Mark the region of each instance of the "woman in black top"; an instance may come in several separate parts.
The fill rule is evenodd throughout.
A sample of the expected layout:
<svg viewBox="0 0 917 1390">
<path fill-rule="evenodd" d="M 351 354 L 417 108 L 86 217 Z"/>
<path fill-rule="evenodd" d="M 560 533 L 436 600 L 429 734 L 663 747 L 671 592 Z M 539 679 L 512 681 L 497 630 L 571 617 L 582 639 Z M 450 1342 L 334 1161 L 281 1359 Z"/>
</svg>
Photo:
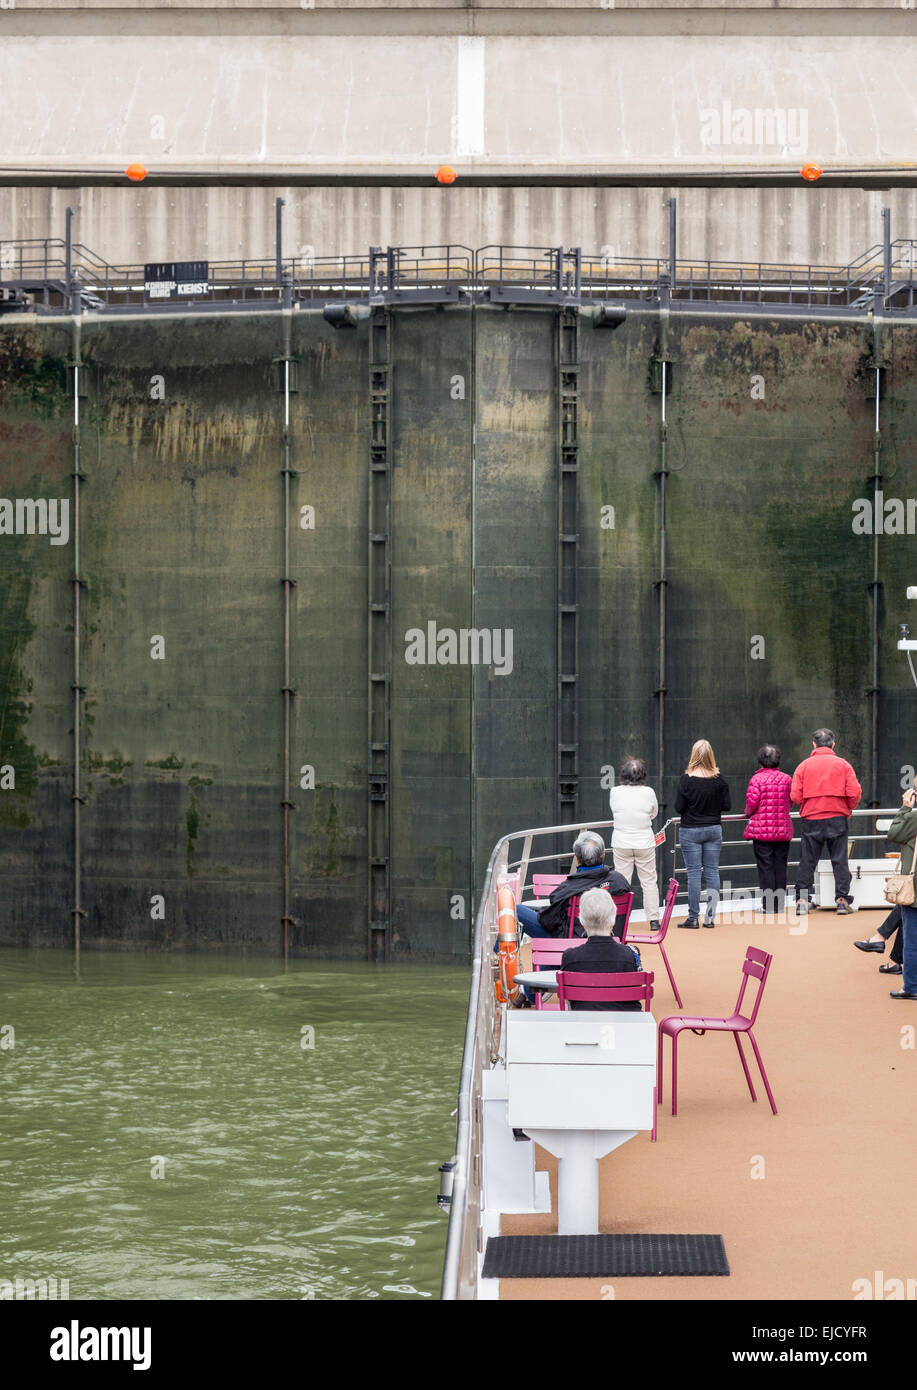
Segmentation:
<svg viewBox="0 0 917 1390">
<path fill-rule="evenodd" d="M 732 809 L 728 784 L 719 771 L 710 742 L 702 739 L 694 744 L 688 766 L 678 785 L 675 808 L 681 819 L 679 837 L 687 872 L 688 900 L 688 917 L 678 926 L 694 929 L 698 927 L 702 871 L 706 884 L 707 896 L 704 926 L 712 928 L 715 924 L 714 916 L 720 888 L 719 861 L 722 842 L 721 814 Z"/>
</svg>

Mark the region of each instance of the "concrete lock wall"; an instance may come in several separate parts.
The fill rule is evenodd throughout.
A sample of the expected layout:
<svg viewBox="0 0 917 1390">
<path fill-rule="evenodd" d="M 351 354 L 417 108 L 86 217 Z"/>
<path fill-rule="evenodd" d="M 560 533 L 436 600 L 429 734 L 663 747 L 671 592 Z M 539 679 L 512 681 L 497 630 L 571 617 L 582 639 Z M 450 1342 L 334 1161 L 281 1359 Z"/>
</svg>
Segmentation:
<svg viewBox="0 0 917 1390">
<path fill-rule="evenodd" d="M 886 499 L 914 494 L 917 330 L 907 325 L 846 324 L 634 311 L 614 333 L 578 322 L 577 604 L 578 819 L 607 815 L 601 769 L 642 754 L 668 813 L 693 738 L 711 738 L 738 805 L 760 741 L 776 740 L 790 769 L 807 750 L 811 729 L 826 722 L 880 804 L 893 804 L 916 753 L 910 675 L 895 645 L 914 548 L 913 534 L 855 535 L 853 503 L 874 495 L 872 361 L 884 363 L 880 466 Z M 283 402 L 274 359 L 284 354 L 282 314 L 82 321 L 80 576 L 81 580 L 81 941 L 167 948 L 281 949 L 283 898 Z M 390 335 L 392 496 L 391 813 L 392 950 L 395 958 L 462 957 L 467 947 L 472 894 L 497 835 L 557 818 L 558 391 L 556 310 L 394 310 Z M 370 390 L 369 325 L 335 332 L 318 315 L 292 313 L 291 479 L 291 874 L 294 954 L 361 956 L 367 953 L 367 680 Z M 0 942 L 67 945 L 74 899 L 73 531 L 64 546 L 43 535 L 0 534 Z M 6 320 L 0 326 L 0 491 L 5 499 L 72 498 L 72 321 Z M 663 352 L 672 363 L 667 428 L 667 656 L 663 767 L 657 744 L 660 395 L 652 388 L 651 359 Z M 411 630 L 513 630 L 512 666 L 407 662 Z M 879 544 L 879 762 L 872 787 L 872 574 Z"/>
<path fill-rule="evenodd" d="M 822 4 L 458 4 L 170 4 L 68 5 L 55 0 L 12 0 L 0 9 L 0 88 L 4 93 L 4 154 L 0 177 L 0 240 L 63 235 L 65 207 L 75 207 L 77 238 L 115 266 L 167 259 L 263 257 L 273 252 L 274 197 L 284 196 L 288 254 L 363 253 L 369 245 L 566 245 L 623 256 L 664 254 L 667 242 L 666 194 L 679 191 L 679 250 L 683 257 L 844 265 L 881 239 L 880 207 L 891 206 L 893 236 L 910 236 L 917 221 L 912 141 L 917 105 L 911 74 L 916 34 L 912 0 Z M 151 171 L 143 187 L 127 186 L 123 170 L 138 159 Z M 823 183 L 803 186 L 798 169 L 809 160 L 824 166 Z M 456 185 L 439 189 L 432 178 L 443 162 L 459 171 Z"/>
</svg>

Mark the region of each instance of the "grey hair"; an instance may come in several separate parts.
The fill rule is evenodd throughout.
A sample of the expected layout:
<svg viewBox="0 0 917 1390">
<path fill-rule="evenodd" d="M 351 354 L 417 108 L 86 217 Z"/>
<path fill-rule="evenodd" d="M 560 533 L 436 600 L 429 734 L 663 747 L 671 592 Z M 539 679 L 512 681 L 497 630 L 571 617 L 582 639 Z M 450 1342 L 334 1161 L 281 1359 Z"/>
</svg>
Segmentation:
<svg viewBox="0 0 917 1390">
<path fill-rule="evenodd" d="M 583 894 L 580 901 L 579 916 L 582 925 L 587 934 L 604 934 L 610 930 L 616 915 L 616 909 L 611 895 L 603 889 L 593 888 Z"/>
<path fill-rule="evenodd" d="M 605 851 L 605 844 L 601 836 L 595 832 L 586 830 L 579 835 L 573 846 L 573 852 L 581 865 L 592 867 L 604 863 Z"/>
</svg>

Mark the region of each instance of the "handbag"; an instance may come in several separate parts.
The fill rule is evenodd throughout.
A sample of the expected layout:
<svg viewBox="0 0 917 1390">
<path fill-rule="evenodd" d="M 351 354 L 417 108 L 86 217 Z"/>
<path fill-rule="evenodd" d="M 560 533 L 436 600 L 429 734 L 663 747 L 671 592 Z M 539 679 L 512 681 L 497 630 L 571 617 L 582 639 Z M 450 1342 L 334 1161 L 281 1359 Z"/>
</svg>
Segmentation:
<svg viewBox="0 0 917 1390">
<path fill-rule="evenodd" d="M 910 874 L 894 874 L 888 877 L 885 882 L 885 899 L 891 904 L 902 906 L 913 906 L 915 902 L 915 885 L 913 868 Z M 917 845 L 915 845 L 914 854 L 914 869 L 917 869 Z"/>
</svg>

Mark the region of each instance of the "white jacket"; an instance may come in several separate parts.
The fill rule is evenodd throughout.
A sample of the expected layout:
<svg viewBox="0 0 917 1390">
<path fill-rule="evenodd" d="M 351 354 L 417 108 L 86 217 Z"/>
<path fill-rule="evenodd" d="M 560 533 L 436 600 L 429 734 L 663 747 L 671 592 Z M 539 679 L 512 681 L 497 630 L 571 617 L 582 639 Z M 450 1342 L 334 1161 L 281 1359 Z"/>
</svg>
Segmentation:
<svg viewBox="0 0 917 1390">
<path fill-rule="evenodd" d="M 612 848 L 625 849 L 645 849 L 654 847 L 654 833 L 652 823 L 658 812 L 658 803 L 654 790 L 644 785 L 625 785 L 615 786 L 610 792 L 610 807 L 614 822 Z"/>
</svg>

